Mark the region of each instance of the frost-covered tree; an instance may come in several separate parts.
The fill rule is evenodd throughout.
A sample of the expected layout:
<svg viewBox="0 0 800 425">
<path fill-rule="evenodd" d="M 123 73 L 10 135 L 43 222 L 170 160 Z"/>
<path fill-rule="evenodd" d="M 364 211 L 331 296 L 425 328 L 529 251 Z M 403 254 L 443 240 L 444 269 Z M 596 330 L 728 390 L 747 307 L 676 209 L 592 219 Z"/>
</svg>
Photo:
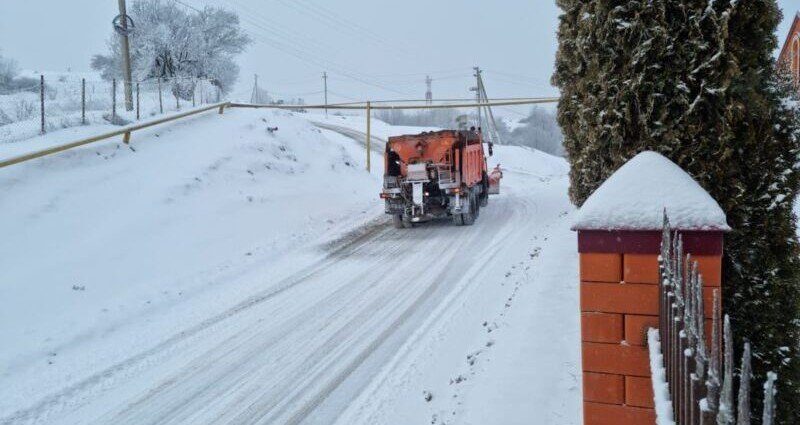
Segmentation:
<svg viewBox="0 0 800 425">
<path fill-rule="evenodd" d="M 133 78 L 139 80 L 160 78 L 173 80 L 173 89 L 184 97 L 190 96 L 192 78 L 207 78 L 226 92 L 232 88 L 238 76 L 239 68 L 233 59 L 251 42 L 249 38 L 240 28 L 238 16 L 232 12 L 208 6 L 199 11 L 187 10 L 168 0 L 137 0 L 129 7 L 129 13 L 136 25 L 134 33 L 129 37 Z M 119 36 L 113 33 L 109 42 L 109 54 L 94 56 L 91 67 L 102 72 L 103 78 L 122 78 L 122 73 Z"/>
<path fill-rule="evenodd" d="M 778 413 L 780 423 L 800 423 L 795 407 L 800 404 L 800 356 L 798 352 L 800 317 L 800 263 L 792 206 L 798 189 L 800 124 L 788 84 L 777 75 L 772 54 L 778 42 L 773 34 L 781 15 L 774 0 L 686 0 L 679 2 L 661 0 L 600 1 L 560 0 L 559 49 L 553 82 L 561 88 L 558 119 L 565 135 L 565 146 L 571 165 L 571 197 L 578 206 L 617 168 L 641 150 L 661 151 L 691 174 L 722 206 L 734 231 L 726 237 L 723 300 L 725 310 L 732 318 L 739 348 L 744 338 L 752 342 L 754 374 L 763 377 L 768 369 L 780 375 Z M 753 411 L 760 411 L 760 392 L 754 390 Z"/>
<path fill-rule="evenodd" d="M 562 141 L 563 137 L 561 130 L 558 125 L 555 114 L 543 108 L 533 107 L 526 118 L 521 119 L 513 129 L 509 129 L 507 124 L 501 120 L 497 122 L 499 135 L 502 143 L 505 144 L 530 147 L 554 155 L 562 156 L 564 152 Z"/>
<path fill-rule="evenodd" d="M 1 50 L 0 52 L 0 90 L 8 88 L 11 82 L 16 76 L 17 72 L 17 68 L 16 63 L 12 60 L 8 58 L 3 57 Z"/>
<path fill-rule="evenodd" d="M 18 77 L 19 69 L 16 61 L 10 58 L 4 57 L 1 50 L 0 53 L 0 94 L 2 94 L 22 90 L 31 90 L 38 89 L 38 81 L 34 79 L 25 77 Z"/>
<path fill-rule="evenodd" d="M 392 125 L 407 126 L 437 127 L 444 128 L 455 128 L 456 124 L 456 119 L 459 114 L 455 109 L 438 109 L 426 110 L 415 112 L 408 112 L 398 109 L 393 109 L 389 110 L 376 110 L 375 117 Z"/>
</svg>

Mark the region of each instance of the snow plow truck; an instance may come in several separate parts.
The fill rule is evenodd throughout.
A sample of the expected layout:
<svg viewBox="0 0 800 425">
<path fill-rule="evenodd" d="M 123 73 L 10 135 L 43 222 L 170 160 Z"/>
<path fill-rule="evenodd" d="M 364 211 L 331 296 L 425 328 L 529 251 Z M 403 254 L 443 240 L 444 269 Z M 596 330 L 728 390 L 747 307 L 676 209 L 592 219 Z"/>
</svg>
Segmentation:
<svg viewBox="0 0 800 425">
<path fill-rule="evenodd" d="M 384 157 L 385 170 L 383 188 L 380 196 L 385 200 L 385 212 L 391 215 L 395 228 L 411 228 L 416 223 L 436 218 L 450 217 L 455 225 L 472 225 L 479 216 L 480 208 L 487 206 L 490 189 L 490 182 L 481 132 L 473 128 L 469 130 L 448 130 L 390 137 L 387 142 Z M 492 191 L 499 190 L 499 177 L 495 174 L 497 184 Z M 488 152 L 492 155 L 492 144 L 488 145 Z"/>
</svg>

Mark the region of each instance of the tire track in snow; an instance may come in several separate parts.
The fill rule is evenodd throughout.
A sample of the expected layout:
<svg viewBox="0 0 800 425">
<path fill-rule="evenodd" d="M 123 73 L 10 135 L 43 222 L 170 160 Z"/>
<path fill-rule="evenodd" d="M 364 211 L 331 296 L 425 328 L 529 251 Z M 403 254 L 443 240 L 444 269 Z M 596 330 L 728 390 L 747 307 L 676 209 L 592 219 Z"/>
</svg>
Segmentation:
<svg viewBox="0 0 800 425">
<path fill-rule="evenodd" d="M 94 389 L 101 391 L 105 388 L 105 384 L 123 373 L 134 374 L 137 367 L 144 367 L 157 361 L 156 356 L 165 354 L 180 343 L 184 343 L 226 320 L 267 301 L 333 266 L 342 255 L 346 256 L 359 246 L 365 244 L 383 229 L 377 228 L 339 247 L 326 258 L 287 278 L 270 288 L 241 302 L 228 310 L 175 335 L 153 347 L 79 381 L 55 393 L 45 397 L 30 407 L 16 411 L 6 418 L 0 418 L 1 425 L 42 423 L 53 410 L 58 411 L 65 407 L 71 400 L 75 400 L 81 393 Z"/>
<path fill-rule="evenodd" d="M 52 395 L 0 421 L 5 424 L 58 422 L 63 423 L 167 424 L 174 423 L 302 423 L 405 324 L 427 323 L 458 299 L 475 281 L 476 272 L 500 251 L 504 238 L 513 232 L 531 206 L 528 199 L 510 196 L 490 204 L 474 227 L 455 228 L 448 223 L 428 223 L 420 229 L 397 230 L 378 225 L 344 239 L 323 260 L 231 308 L 151 348 Z M 140 373 L 148 373 L 178 356 L 191 356 L 187 362 L 149 381 L 142 391 L 129 390 Z M 100 406 L 94 396 L 129 391 L 122 405 Z M 423 307 L 430 306 L 433 313 L 427 313 Z"/>
</svg>

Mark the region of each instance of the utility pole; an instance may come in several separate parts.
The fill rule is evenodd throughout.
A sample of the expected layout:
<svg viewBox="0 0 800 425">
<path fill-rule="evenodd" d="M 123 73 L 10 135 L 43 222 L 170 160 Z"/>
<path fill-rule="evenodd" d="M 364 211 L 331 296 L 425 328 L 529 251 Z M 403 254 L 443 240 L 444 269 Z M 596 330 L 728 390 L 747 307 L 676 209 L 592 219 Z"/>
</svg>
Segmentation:
<svg viewBox="0 0 800 425">
<path fill-rule="evenodd" d="M 254 83 L 253 90 L 251 96 L 251 103 L 260 103 L 260 98 L 258 90 L 258 75 L 254 73 Z"/>
<path fill-rule="evenodd" d="M 479 92 L 484 100 L 486 101 L 486 112 L 487 124 L 489 128 L 488 134 L 490 138 L 489 151 L 490 157 L 492 153 L 492 143 L 500 143 L 500 138 L 497 129 L 496 121 L 491 108 L 488 104 L 489 102 L 487 93 L 481 76 L 479 74 L 478 80 L 478 84 Z"/>
<path fill-rule="evenodd" d="M 328 114 L 328 107 L 327 109 L 328 103 L 328 94 L 327 81 L 328 75 L 327 77 L 327 72 L 323 72 L 324 90 L 324 94 L 325 114 L 327 120 Z"/>
<path fill-rule="evenodd" d="M 366 141 L 365 145 L 366 149 L 366 169 L 368 173 L 371 171 L 371 102 L 367 100 L 366 105 Z"/>
<path fill-rule="evenodd" d="M 430 76 L 426 76 L 426 84 L 427 88 L 425 96 L 427 106 L 432 104 L 432 80 Z"/>
<path fill-rule="evenodd" d="M 473 69 L 475 72 L 474 76 L 476 77 L 476 86 L 469 89 L 476 92 L 476 101 L 479 105 L 477 108 L 477 126 L 479 130 L 482 126 L 482 115 L 481 108 L 480 104 L 482 99 L 481 88 L 481 71 L 479 67 L 474 67 Z"/>
<path fill-rule="evenodd" d="M 128 33 L 128 17 L 126 11 L 126 0 L 118 0 L 119 11 L 120 15 L 120 23 L 122 30 L 120 33 L 121 39 L 121 43 L 124 85 L 125 101 L 126 111 L 133 111 L 132 75 L 131 72 L 130 51 Z"/>
</svg>

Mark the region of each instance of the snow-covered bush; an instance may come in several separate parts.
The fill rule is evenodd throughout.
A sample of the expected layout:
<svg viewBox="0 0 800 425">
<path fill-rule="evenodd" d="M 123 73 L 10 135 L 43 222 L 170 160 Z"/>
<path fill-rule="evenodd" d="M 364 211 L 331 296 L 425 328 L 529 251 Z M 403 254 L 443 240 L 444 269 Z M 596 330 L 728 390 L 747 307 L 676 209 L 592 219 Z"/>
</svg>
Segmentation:
<svg viewBox="0 0 800 425">
<path fill-rule="evenodd" d="M 151 0 L 137 0 L 130 5 L 129 13 L 135 24 L 135 33 L 130 39 L 130 45 L 133 79 L 137 81 L 160 78 L 173 80 L 172 91 L 184 99 L 190 99 L 194 79 L 203 78 L 210 79 L 225 92 L 231 89 L 238 76 L 239 68 L 234 59 L 251 41 L 240 28 L 238 16 L 233 12 L 208 6 L 197 12 L 178 7 L 173 1 Z M 105 79 L 122 78 L 121 72 L 120 37 L 116 34 L 111 35 L 108 54 L 93 56 L 92 67 L 101 72 Z"/>
</svg>

